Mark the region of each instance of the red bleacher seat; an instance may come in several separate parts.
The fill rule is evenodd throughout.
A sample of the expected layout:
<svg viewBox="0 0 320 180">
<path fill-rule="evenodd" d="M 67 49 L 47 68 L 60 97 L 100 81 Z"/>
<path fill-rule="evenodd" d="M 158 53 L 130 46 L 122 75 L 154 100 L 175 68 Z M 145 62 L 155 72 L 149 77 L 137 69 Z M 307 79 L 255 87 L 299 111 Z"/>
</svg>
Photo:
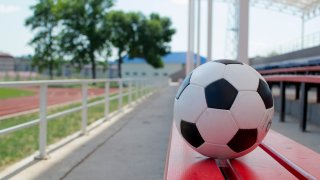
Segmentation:
<svg viewBox="0 0 320 180">
<path fill-rule="evenodd" d="M 229 161 L 220 161 L 204 157 L 190 148 L 180 136 L 174 124 L 172 130 L 171 139 L 169 143 L 165 171 L 165 179 L 170 180 L 198 180 L 221 179 L 293 179 L 320 179 L 320 155 L 317 153 L 297 143 L 290 139 L 271 130 L 261 145 L 252 152 L 245 156 Z"/>
</svg>

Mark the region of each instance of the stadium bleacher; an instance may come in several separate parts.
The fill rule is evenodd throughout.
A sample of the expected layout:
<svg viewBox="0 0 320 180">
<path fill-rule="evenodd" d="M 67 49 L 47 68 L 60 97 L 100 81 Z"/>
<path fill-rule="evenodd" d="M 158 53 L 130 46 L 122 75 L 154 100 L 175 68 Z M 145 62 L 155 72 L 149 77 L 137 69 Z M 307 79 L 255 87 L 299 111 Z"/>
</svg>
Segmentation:
<svg viewBox="0 0 320 180">
<path fill-rule="evenodd" d="M 318 47 L 314 47 L 297 51 L 279 55 L 274 56 L 270 57 L 259 57 L 251 59 L 250 63 L 251 66 L 260 71 L 261 70 L 279 69 L 284 68 L 304 67 L 309 66 L 319 66 L 320 64 L 320 46 L 316 46 Z"/>
</svg>

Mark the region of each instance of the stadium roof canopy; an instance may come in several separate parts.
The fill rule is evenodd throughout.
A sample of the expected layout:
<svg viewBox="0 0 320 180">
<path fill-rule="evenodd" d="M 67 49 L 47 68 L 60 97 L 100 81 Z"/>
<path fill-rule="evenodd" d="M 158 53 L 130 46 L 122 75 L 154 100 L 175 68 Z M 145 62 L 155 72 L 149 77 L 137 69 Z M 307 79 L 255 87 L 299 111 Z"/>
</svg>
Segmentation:
<svg viewBox="0 0 320 180">
<path fill-rule="evenodd" d="M 284 12 L 295 15 L 299 16 L 305 19 L 310 19 L 320 15 L 320 0 L 251 0 L 252 5 L 259 6 L 261 6 L 268 9 L 274 9 L 278 11 Z"/>
<path fill-rule="evenodd" d="M 304 18 L 304 20 L 308 20 L 320 15 L 320 0 L 250 0 L 251 5 L 255 7 L 260 7 L 266 9 L 276 10 L 277 11 L 286 13 Z M 222 0 L 226 2 L 231 2 L 235 0 Z"/>
<path fill-rule="evenodd" d="M 172 52 L 162 57 L 164 64 L 185 64 L 186 62 L 186 52 Z M 128 56 L 126 56 L 123 61 L 124 64 L 143 64 L 147 62 L 145 60 L 141 58 L 137 58 L 129 59 Z M 203 56 L 200 56 L 201 65 L 202 63 L 203 65 L 206 61 L 206 57 L 205 59 Z M 195 54 L 194 54 L 194 59 L 196 64 L 197 55 Z"/>
</svg>

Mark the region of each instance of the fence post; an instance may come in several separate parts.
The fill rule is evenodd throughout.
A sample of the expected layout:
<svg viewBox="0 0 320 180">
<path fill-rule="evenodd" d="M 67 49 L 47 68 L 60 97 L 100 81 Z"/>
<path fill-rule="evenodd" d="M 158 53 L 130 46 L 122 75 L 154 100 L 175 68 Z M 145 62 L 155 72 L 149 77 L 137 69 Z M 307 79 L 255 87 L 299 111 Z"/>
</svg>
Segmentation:
<svg viewBox="0 0 320 180">
<path fill-rule="evenodd" d="M 147 79 L 144 79 L 144 96 L 146 96 L 148 91 L 148 83 Z"/>
<path fill-rule="evenodd" d="M 104 112 L 105 119 L 103 120 L 107 120 L 108 119 L 109 111 L 109 102 L 110 104 L 109 99 L 109 81 L 108 79 L 105 83 L 105 114 Z"/>
<path fill-rule="evenodd" d="M 140 80 L 140 97 L 143 98 L 143 88 L 144 88 L 143 84 L 143 80 L 141 78 Z"/>
<path fill-rule="evenodd" d="M 40 99 L 39 105 L 40 109 L 39 116 L 40 116 L 39 129 L 39 155 L 35 158 L 38 159 L 42 159 L 40 160 L 46 159 L 48 158 L 46 150 L 47 142 L 47 117 L 46 119 L 47 113 L 47 83 L 46 85 L 45 83 L 40 85 L 40 95 L 39 93 Z"/>
<path fill-rule="evenodd" d="M 119 79 L 118 84 L 119 84 L 119 88 L 118 101 L 118 110 L 119 112 L 122 108 L 122 104 L 123 90 L 123 80 L 121 79 Z"/>
<path fill-rule="evenodd" d="M 132 86 L 132 79 L 130 79 L 129 82 L 129 93 L 128 102 L 129 106 L 131 106 L 132 100 L 132 93 L 133 95 Z"/>
<path fill-rule="evenodd" d="M 85 81 L 83 84 L 82 82 L 82 124 L 81 135 L 85 135 L 86 134 L 87 124 L 87 105 L 88 89 L 88 85 Z"/>
<path fill-rule="evenodd" d="M 144 98 L 147 94 L 147 90 L 148 91 L 147 87 L 148 83 L 147 85 L 147 79 L 144 79 L 143 84 L 144 82 Z"/>
<path fill-rule="evenodd" d="M 137 102 L 139 98 L 139 81 L 137 80 L 135 80 L 135 101 Z"/>
</svg>

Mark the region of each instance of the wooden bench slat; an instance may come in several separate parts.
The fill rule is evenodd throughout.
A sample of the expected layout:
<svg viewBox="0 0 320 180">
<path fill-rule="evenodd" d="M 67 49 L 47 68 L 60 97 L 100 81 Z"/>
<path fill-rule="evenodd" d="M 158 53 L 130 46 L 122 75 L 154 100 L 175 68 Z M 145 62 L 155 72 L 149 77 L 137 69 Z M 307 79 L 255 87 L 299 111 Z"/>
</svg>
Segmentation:
<svg viewBox="0 0 320 180">
<path fill-rule="evenodd" d="M 236 159 L 231 160 L 232 165 L 240 175 L 243 179 L 249 180 L 264 179 L 287 179 L 285 180 L 293 179 L 297 179 L 295 176 L 288 171 L 276 161 L 265 152 L 259 147 L 258 146 L 255 150 L 244 156 Z"/>
<path fill-rule="evenodd" d="M 267 70 L 263 70 L 257 71 L 261 74 L 269 74 L 282 73 L 303 72 L 316 71 L 320 71 L 320 66 L 309 66 L 305 67 L 301 67 L 287 68 L 273 69 Z"/>
<path fill-rule="evenodd" d="M 289 166 L 302 175 L 307 179 L 320 179 L 320 154 L 286 137 L 274 131 L 270 131 L 267 136 L 263 142 L 262 147 L 269 148 L 274 152 L 269 152 L 271 156 L 276 156 L 275 159 L 281 159 L 288 165 L 283 166 Z"/>
<path fill-rule="evenodd" d="M 320 76 L 306 75 L 270 75 L 268 76 L 264 76 L 265 80 L 269 82 L 286 82 L 303 83 L 310 83 L 319 84 L 320 82 Z"/>
</svg>

